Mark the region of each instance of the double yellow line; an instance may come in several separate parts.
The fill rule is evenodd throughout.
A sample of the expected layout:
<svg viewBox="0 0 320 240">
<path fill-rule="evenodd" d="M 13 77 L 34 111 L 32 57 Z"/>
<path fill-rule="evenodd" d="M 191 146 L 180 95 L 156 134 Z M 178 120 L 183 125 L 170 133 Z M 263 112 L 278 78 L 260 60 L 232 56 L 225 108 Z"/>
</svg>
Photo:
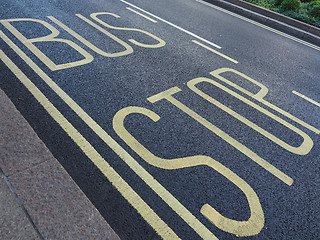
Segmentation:
<svg viewBox="0 0 320 240">
<path fill-rule="evenodd" d="M 1 49 L 0 51 L 0 58 L 30 92 L 49 114 L 62 128 L 79 147 L 85 154 L 99 169 L 104 175 L 142 216 L 155 230 L 159 235 L 165 239 L 181 239 L 168 226 L 126 182 L 108 163 L 63 115 L 59 111 L 31 81 L 12 61 Z M 122 156 L 127 154 L 106 132 L 89 116 L 61 89 L 23 52 L 0 30 L 0 36 L 36 73 L 79 115 L 79 117 L 87 123 L 91 129 L 103 136 L 112 146 L 111 148 L 117 148 L 118 150 L 123 152 Z"/>
<path fill-rule="evenodd" d="M 0 58 L 6 65 L 44 108 L 48 113 L 62 128 L 104 175 L 116 188 L 122 195 L 139 213 L 163 239 L 180 239 L 177 235 L 128 184 L 107 162 L 79 132 L 47 98 L 36 86 L 12 61 L 1 49 L 0 51 Z M 157 194 L 173 209 L 202 239 L 218 240 L 218 238 L 212 233 L 187 209 L 150 174 L 128 153 L 106 132 L 69 96 L 42 70 L 16 45 L 0 30 L 0 36 L 31 69 L 41 77 L 46 84 L 88 125 L 124 162 Z"/>
</svg>

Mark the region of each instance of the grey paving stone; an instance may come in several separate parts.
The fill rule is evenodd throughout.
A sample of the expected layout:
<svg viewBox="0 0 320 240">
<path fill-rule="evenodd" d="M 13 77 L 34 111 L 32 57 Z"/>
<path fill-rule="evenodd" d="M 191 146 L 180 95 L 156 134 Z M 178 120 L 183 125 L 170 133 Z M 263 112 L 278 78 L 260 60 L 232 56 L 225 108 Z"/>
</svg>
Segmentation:
<svg viewBox="0 0 320 240">
<path fill-rule="evenodd" d="M 49 151 L 38 137 L 31 127 L 12 103 L 0 88 L 0 167 L 6 176 L 22 171 L 48 159 Z"/>
<path fill-rule="evenodd" d="M 0 169 L 2 169 L 0 183 L 0 240 L 19 239 L 23 240 L 42 239 L 78 239 L 93 240 L 97 239 L 102 240 L 120 240 L 117 235 L 103 218 L 97 210 L 88 199 L 39 138 L 2 90 L 0 88 Z M 4 179 L 4 175 L 9 180 L 14 190 L 30 217 L 31 222 L 18 203 L 15 196 L 11 191 Z"/>
<path fill-rule="evenodd" d="M 37 233 L 23 210 L 19 205 L 17 200 L 4 179 L 3 176 L 0 176 L 0 239 L 5 240 L 25 240 L 40 239 Z"/>
<path fill-rule="evenodd" d="M 34 167 L 9 177 L 10 181 L 41 234 L 46 239 L 85 239 L 110 239 L 114 240 L 119 239 L 118 237 L 87 198 L 85 198 L 82 192 L 61 166 L 55 159 L 39 164 Z"/>
</svg>

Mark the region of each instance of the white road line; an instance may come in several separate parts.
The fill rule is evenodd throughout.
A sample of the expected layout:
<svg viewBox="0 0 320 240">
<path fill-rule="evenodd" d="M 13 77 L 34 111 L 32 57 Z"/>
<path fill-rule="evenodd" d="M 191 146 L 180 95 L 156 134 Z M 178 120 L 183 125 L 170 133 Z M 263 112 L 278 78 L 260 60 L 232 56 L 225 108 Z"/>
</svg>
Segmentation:
<svg viewBox="0 0 320 240">
<path fill-rule="evenodd" d="M 235 60 L 215 50 L 195 40 L 192 40 L 192 42 L 193 42 L 212 52 L 232 62 L 236 64 L 239 62 Z"/>
<path fill-rule="evenodd" d="M 128 7 L 125 8 L 137 14 L 142 17 L 143 17 L 152 22 L 157 23 L 157 21 L 139 12 L 135 10 Z"/>
<path fill-rule="evenodd" d="M 86 125 L 104 141 L 139 177 L 180 217 L 204 240 L 219 240 L 216 236 L 199 220 L 145 169 L 116 141 L 96 122 L 54 81 L 14 43 L 0 30 L 0 39 L 7 43 L 8 45 L 48 86 L 52 90 L 83 120 Z M 85 153 L 90 159 L 111 182 L 138 212 L 155 230 L 163 239 L 177 239 L 176 234 L 174 232 L 143 200 L 100 155 L 80 133 L 79 135 L 77 131 L 68 121 L 68 127 L 62 126 L 59 119 L 53 115 L 47 110 L 50 115 L 58 122 L 67 133 Z M 76 136 L 82 136 L 79 141 L 68 132 L 70 130 L 77 132 Z M 16 75 L 19 80 L 25 75 L 19 71 Z M 0 48 L 0 60 L 2 60 L 3 51 Z M 124 183 L 131 188 L 119 186 Z M 38 88 L 29 80 L 33 88 Z M 58 111 L 59 116 L 64 116 Z M 109 174 L 109 169 L 114 172 Z M 111 174 L 117 174 L 116 178 Z M 49 102 L 50 106 L 54 106 Z M 8 62 L 4 61 L 5 65 Z M 39 94 L 43 95 L 41 91 Z"/>
<path fill-rule="evenodd" d="M 294 91 L 292 91 L 292 93 L 304 99 L 317 106 L 320 107 L 320 103 L 319 103 L 312 99 L 298 92 Z"/>
<path fill-rule="evenodd" d="M 149 12 L 134 5 L 126 1 L 122 0 L 119 0 L 122 2 L 143 12 L 161 21 L 186 33 L 206 43 L 219 49 L 223 48 L 222 47 L 203 38 L 187 30 L 172 23 L 157 16 Z"/>
<path fill-rule="evenodd" d="M 267 26 L 263 24 L 257 22 L 248 18 L 244 17 L 240 15 L 227 10 L 214 5 L 207 2 L 205 2 L 201 0 L 194 0 L 200 3 L 208 6 L 215 9 L 233 16 L 248 22 L 265 29 L 270 31 L 287 38 L 305 45 L 309 47 L 313 48 L 320 51 L 320 47 L 317 46 L 287 34 L 273 28 Z"/>
</svg>

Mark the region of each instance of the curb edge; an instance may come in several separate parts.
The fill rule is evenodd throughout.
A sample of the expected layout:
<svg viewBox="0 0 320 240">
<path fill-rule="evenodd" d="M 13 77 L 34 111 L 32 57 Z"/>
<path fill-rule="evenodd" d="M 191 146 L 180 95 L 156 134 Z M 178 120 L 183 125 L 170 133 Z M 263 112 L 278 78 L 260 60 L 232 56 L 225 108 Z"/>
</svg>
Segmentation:
<svg viewBox="0 0 320 240">
<path fill-rule="evenodd" d="M 286 16 L 280 14 L 266 9 L 244 1 L 240 0 L 204 0 L 207 2 L 217 5 L 226 9 L 245 16 L 254 20 L 260 22 L 276 29 L 297 37 L 312 43 L 320 46 L 320 28 L 315 27 L 311 25 L 307 24 Z"/>
</svg>

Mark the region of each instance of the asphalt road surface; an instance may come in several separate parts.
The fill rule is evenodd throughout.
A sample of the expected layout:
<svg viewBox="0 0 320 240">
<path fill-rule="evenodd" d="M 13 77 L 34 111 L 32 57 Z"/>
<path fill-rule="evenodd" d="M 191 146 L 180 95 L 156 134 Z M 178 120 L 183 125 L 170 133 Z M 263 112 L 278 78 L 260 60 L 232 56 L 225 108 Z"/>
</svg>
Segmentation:
<svg viewBox="0 0 320 240">
<path fill-rule="evenodd" d="M 122 239 L 267 239 L 320 239 L 320 103 L 320 48 L 202 1 L 190 0 L 127 0 L 69 0 L 2 0 L 0 12 L 0 85 L 56 157 Z"/>
</svg>

